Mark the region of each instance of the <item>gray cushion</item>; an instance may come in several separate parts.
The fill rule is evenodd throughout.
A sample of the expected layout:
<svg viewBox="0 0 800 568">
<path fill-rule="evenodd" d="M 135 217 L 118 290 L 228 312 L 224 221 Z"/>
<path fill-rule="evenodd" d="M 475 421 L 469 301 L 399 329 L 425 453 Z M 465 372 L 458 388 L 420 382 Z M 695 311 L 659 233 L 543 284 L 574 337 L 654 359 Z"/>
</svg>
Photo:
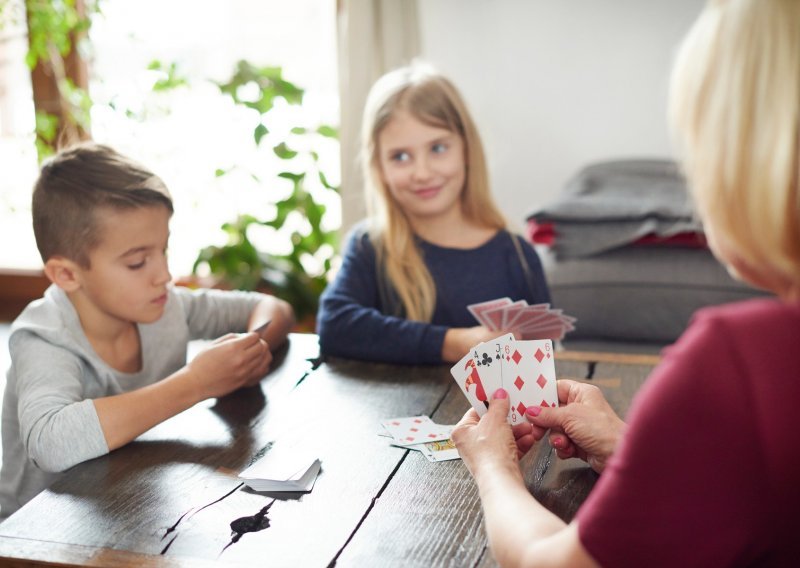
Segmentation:
<svg viewBox="0 0 800 568">
<path fill-rule="evenodd" d="M 557 260 L 551 250 L 545 247 L 538 248 L 547 277 L 554 306 L 577 318 L 576 329 L 566 336 L 565 341 L 585 339 L 665 343 L 671 343 L 683 332 L 692 314 L 700 307 L 742 300 L 753 296 L 768 295 L 733 279 L 708 250 L 675 247 L 629 246 L 586 258 Z"/>
</svg>

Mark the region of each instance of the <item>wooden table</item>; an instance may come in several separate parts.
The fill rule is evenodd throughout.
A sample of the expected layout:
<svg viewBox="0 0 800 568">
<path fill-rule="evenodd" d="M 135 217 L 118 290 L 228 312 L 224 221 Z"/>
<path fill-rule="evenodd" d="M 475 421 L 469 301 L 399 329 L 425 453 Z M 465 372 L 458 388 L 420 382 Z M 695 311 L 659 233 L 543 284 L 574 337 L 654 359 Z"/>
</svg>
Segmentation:
<svg viewBox="0 0 800 568">
<path fill-rule="evenodd" d="M 430 464 L 419 452 L 391 446 L 378 434 L 380 419 L 427 414 L 439 423 L 454 424 L 469 406 L 445 366 L 408 367 L 339 360 L 318 363 L 317 336 L 294 334 L 274 370 L 259 386 L 196 406 L 162 424 L 120 450 L 79 465 L 0 526 L 0 565 L 187 566 L 222 565 L 261 566 L 496 566 L 487 545 L 476 487 L 461 460 Z M 598 478 L 582 461 L 557 459 L 544 441 L 524 458 L 522 465 L 530 491 L 565 521 L 571 518 Z M 317 452 L 323 467 L 312 492 L 305 494 L 268 494 L 251 492 L 235 476 L 265 450 L 279 446 L 301 446 Z M 602 387 L 617 412 L 623 413 L 656 359 L 564 352 L 557 354 L 556 367 L 559 378 L 588 379 Z"/>
</svg>

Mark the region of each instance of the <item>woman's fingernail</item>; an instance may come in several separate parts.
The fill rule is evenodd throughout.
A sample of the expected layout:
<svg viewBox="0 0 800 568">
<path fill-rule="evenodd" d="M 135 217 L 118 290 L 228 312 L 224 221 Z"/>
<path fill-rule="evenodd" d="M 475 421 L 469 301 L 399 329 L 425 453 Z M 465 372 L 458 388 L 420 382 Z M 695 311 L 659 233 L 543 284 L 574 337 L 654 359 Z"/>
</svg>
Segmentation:
<svg viewBox="0 0 800 568">
<path fill-rule="evenodd" d="M 531 406 L 526 409 L 526 413 L 534 417 L 538 416 L 540 414 L 541 408 L 540 406 Z"/>
<path fill-rule="evenodd" d="M 552 446 L 557 449 L 562 449 L 564 446 L 564 442 L 563 438 L 559 437 L 557 437 L 552 440 Z"/>
<path fill-rule="evenodd" d="M 508 393 L 502 388 L 498 388 L 494 393 L 493 398 L 496 399 L 504 399 L 508 397 Z"/>
</svg>

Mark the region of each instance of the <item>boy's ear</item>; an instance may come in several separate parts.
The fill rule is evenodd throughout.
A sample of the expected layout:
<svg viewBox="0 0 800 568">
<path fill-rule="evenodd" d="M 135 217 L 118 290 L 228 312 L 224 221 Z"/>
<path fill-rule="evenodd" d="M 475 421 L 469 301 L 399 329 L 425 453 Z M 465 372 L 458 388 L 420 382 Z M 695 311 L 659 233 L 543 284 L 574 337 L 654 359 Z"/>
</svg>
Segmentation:
<svg viewBox="0 0 800 568">
<path fill-rule="evenodd" d="M 67 292 L 71 292 L 80 288 L 80 282 L 78 276 L 80 268 L 76 263 L 63 257 L 52 257 L 46 261 L 44 268 L 45 274 L 51 282 Z"/>
</svg>

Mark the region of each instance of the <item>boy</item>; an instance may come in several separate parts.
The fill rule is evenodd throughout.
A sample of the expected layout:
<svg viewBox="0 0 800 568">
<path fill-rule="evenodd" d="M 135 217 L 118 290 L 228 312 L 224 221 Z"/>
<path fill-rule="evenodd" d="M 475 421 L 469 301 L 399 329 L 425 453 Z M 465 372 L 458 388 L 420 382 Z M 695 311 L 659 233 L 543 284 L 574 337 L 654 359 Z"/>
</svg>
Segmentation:
<svg viewBox="0 0 800 568">
<path fill-rule="evenodd" d="M 270 350 L 284 343 L 295 318 L 288 303 L 262 294 L 171 288 L 166 256 L 172 201 L 163 181 L 145 168 L 103 145 L 85 144 L 63 151 L 44 164 L 34 189 L 32 205 L 34 231 L 46 274 L 52 283 L 43 298 L 30 304 L 12 325 L 9 346 L 12 363 L 8 373 L 2 413 L 3 464 L 0 473 L 0 520 L 6 518 L 56 479 L 60 471 L 123 446 L 152 427 L 203 400 L 224 395 L 243 386 L 255 385 L 267 373 L 272 359 Z M 219 337 L 211 346 L 186 364 L 186 346 L 190 339 Z M 230 332 L 256 328 L 268 320 L 272 321 L 265 331 L 236 334 Z"/>
</svg>

